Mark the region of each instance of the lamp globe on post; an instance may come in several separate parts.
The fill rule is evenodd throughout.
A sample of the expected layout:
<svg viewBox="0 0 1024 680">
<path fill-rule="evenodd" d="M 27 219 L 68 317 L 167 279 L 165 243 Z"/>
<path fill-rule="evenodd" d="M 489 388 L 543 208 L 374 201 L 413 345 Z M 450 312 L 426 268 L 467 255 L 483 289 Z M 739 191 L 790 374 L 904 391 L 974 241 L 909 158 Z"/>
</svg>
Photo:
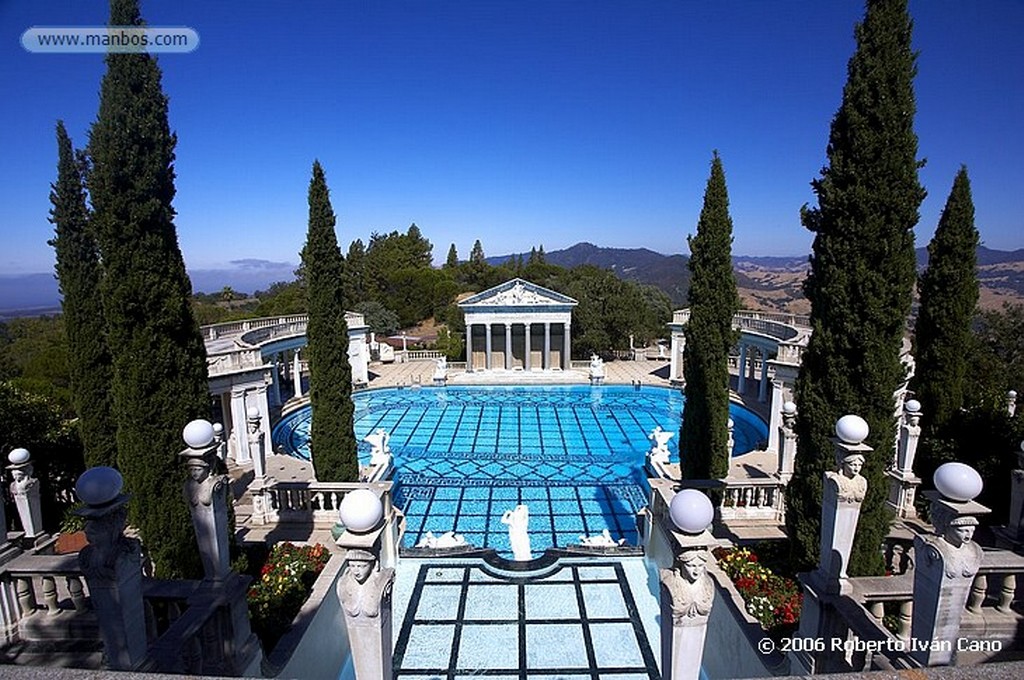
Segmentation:
<svg viewBox="0 0 1024 680">
<path fill-rule="evenodd" d="M 934 473 L 933 480 L 936 488 L 942 496 L 946 499 L 962 503 L 971 501 L 981 493 L 983 486 L 983 482 L 979 473 L 973 467 L 957 462 L 948 462 L 938 467 Z"/>
<path fill-rule="evenodd" d="M 669 510 L 670 518 L 677 529 L 685 534 L 692 535 L 700 534 L 707 530 L 713 520 L 714 509 L 710 500 L 704 493 L 695 489 L 684 489 L 675 494 L 670 503 Z"/>
<path fill-rule="evenodd" d="M 214 441 L 216 432 L 214 427 L 209 421 L 202 419 L 197 419 L 188 423 L 183 429 L 182 436 L 186 444 L 192 449 L 196 450 L 203 449 L 211 445 Z"/>
<path fill-rule="evenodd" d="M 364 534 L 372 531 L 378 527 L 383 517 L 383 505 L 379 497 L 373 491 L 364 488 L 351 491 L 343 498 L 339 506 L 339 517 L 340 525 L 349 531 L 358 534 Z"/>
</svg>

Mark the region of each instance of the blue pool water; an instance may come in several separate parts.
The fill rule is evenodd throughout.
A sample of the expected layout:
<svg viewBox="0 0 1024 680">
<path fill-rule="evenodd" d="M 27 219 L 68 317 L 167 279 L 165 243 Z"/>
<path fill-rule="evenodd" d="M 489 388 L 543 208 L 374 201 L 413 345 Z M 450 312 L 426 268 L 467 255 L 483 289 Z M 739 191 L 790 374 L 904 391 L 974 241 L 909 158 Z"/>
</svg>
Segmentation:
<svg viewBox="0 0 1024 680">
<path fill-rule="evenodd" d="M 635 512 L 646 504 L 647 484 L 642 468 L 651 443 L 647 436 L 656 427 L 678 433 L 684 399 L 678 391 L 658 387 L 604 386 L 475 386 L 463 387 L 370 390 L 354 394 L 356 436 L 359 441 L 380 427 L 389 432 L 396 470 L 395 502 L 407 515 L 406 547 L 415 545 L 428 530 L 436 535 L 452 530 L 464 535 L 468 542 L 509 554 L 507 526 L 499 522 L 503 513 L 521 503 L 529 506 L 531 543 L 535 556 L 548 547 L 578 543 L 580 535 L 594 535 L 608 529 L 612 537 L 636 544 Z M 308 460 L 309 407 L 288 415 L 273 429 L 274 448 Z M 731 407 L 737 455 L 754 449 L 767 439 L 767 425 L 756 414 L 734 403 Z M 678 434 L 668 444 L 673 462 L 678 461 Z M 360 443 L 360 462 L 369 459 L 369 444 Z"/>
</svg>

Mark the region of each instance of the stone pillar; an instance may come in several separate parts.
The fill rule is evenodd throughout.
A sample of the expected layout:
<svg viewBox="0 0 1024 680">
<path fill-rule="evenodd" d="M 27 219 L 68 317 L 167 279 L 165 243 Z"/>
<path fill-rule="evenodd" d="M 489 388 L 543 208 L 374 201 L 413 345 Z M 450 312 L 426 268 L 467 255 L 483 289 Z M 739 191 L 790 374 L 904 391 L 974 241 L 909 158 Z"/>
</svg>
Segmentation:
<svg viewBox="0 0 1024 680">
<path fill-rule="evenodd" d="M 1007 412 L 1011 418 L 1015 416 L 1017 396 L 1017 392 L 1014 390 L 1009 390 L 1007 394 Z"/>
<path fill-rule="evenodd" d="M 467 372 L 471 372 L 474 370 L 473 359 L 473 354 L 472 333 L 473 325 L 468 323 L 465 326 L 466 350 L 466 368 Z"/>
<path fill-rule="evenodd" d="M 751 346 L 750 350 L 748 374 L 748 378 L 751 382 L 755 379 L 756 371 L 756 362 L 759 356 L 763 356 L 763 352 L 757 347 Z"/>
<path fill-rule="evenodd" d="M 532 324 L 528 322 L 524 322 L 524 371 L 532 371 L 531 350 L 532 352 L 531 344 Z"/>
<path fill-rule="evenodd" d="M 544 370 L 551 370 L 550 351 L 551 343 L 550 322 L 544 322 L 544 337 L 543 360 L 543 366 Z"/>
<path fill-rule="evenodd" d="M 265 447 L 269 447 L 272 435 L 270 427 L 271 421 L 268 395 L 266 385 L 258 385 L 254 392 L 249 394 L 248 396 L 255 399 L 255 405 L 259 412 L 261 419 L 261 430 Z M 254 404 L 250 401 L 247 405 L 251 406 Z M 248 417 L 248 407 L 247 409 L 247 419 Z"/>
<path fill-rule="evenodd" d="M 392 604 L 391 600 L 394 568 L 381 568 L 382 539 L 386 534 L 386 526 L 377 521 L 365 532 L 352 531 L 353 524 L 344 520 L 345 506 L 341 508 L 342 521 L 348 529 L 337 538 L 337 544 L 346 551 L 345 571 L 337 582 L 336 590 L 345 620 L 347 634 L 352 655 L 355 677 L 359 680 L 389 680 L 393 677 L 392 642 Z"/>
<path fill-rule="evenodd" d="M 738 375 L 737 392 L 742 395 L 746 389 L 746 380 L 747 380 L 745 372 L 747 357 L 747 343 L 740 343 L 740 348 L 738 368 Z"/>
<path fill-rule="evenodd" d="M 272 369 L 271 373 L 272 379 L 270 395 L 270 405 L 276 407 L 281 407 L 280 383 L 279 364 L 275 354 L 275 356 L 271 363 Z"/>
<path fill-rule="evenodd" d="M 767 389 L 769 382 L 769 367 L 768 363 L 767 352 L 762 351 L 761 373 L 758 394 L 758 401 L 764 404 L 767 400 Z"/>
<path fill-rule="evenodd" d="M 921 414 L 920 403 L 915 400 L 907 400 L 904 405 L 904 411 L 899 430 L 897 451 L 895 468 L 886 472 L 890 485 L 888 503 L 899 517 L 904 519 L 917 517 L 914 502 L 916 491 L 922 480 L 913 473 L 913 465 L 921 432 L 920 421 Z"/>
<path fill-rule="evenodd" d="M 195 531 L 205 579 L 209 581 L 223 581 L 229 573 L 227 493 L 229 486 L 228 476 L 216 473 L 215 450 L 212 440 L 212 429 L 206 421 L 198 420 L 189 423 L 184 430 L 184 436 L 188 447 L 177 454 L 184 460 L 190 478 L 184 483 L 183 493 L 188 505 Z M 255 437 L 260 437 L 257 420 Z M 210 427 L 210 436 L 206 432 L 206 427 Z"/>
<path fill-rule="evenodd" d="M 797 445 L 797 436 L 795 430 L 796 412 L 796 405 L 792 402 L 786 402 L 780 411 L 781 419 L 778 434 L 780 443 L 778 449 L 778 466 L 776 475 L 782 482 L 787 483 L 792 477 L 794 470 Z"/>
<path fill-rule="evenodd" d="M 561 361 L 563 370 L 569 370 L 571 367 L 571 323 L 567 320 L 563 326 L 564 336 L 563 338 L 564 342 L 562 362 Z"/>
<path fill-rule="evenodd" d="M 731 459 L 734 454 L 735 443 L 734 436 L 734 430 L 735 424 L 733 419 L 730 416 L 727 420 L 727 450 L 730 461 L 730 467 L 731 465 Z"/>
<path fill-rule="evenodd" d="M 1007 527 L 1011 540 L 1018 542 L 1024 540 L 1024 442 L 1023 440 L 1017 453 L 1017 468 L 1011 472 L 1011 491 L 1010 514 Z"/>
<path fill-rule="evenodd" d="M 779 452 L 782 407 L 784 403 L 784 382 L 776 377 L 771 382 L 772 388 L 772 392 L 769 409 L 770 417 L 768 432 L 768 444 L 767 451 L 775 453 Z"/>
<path fill-rule="evenodd" d="M 972 539 L 978 522 L 977 516 L 990 510 L 972 500 L 982 490 L 981 479 L 973 469 L 958 463 L 947 463 L 936 471 L 935 482 L 940 491 L 924 492 L 930 503 L 930 517 L 935 528 L 935 536 L 916 536 L 914 540 L 915 560 L 911 638 L 934 643 L 911 651 L 911 656 L 922 665 L 929 666 L 954 664 L 962 617 L 975 575 L 981 566 L 982 550 Z M 956 488 L 960 482 L 943 484 L 944 468 L 948 470 L 958 468 L 974 472 L 973 489 Z"/>
<path fill-rule="evenodd" d="M 850 588 L 846 571 L 861 506 L 867 490 L 867 480 L 859 474 L 866 457 L 873 450 L 862 443 L 869 433 L 867 423 L 859 417 L 846 415 L 835 424 L 837 436 L 833 440 L 837 472 L 826 472 L 824 476 L 819 567 L 815 571 L 798 575 L 804 590 L 804 596 L 797 637 L 827 640 L 839 637 L 843 626 L 842 617 L 836 610 L 836 603 L 840 595 L 849 594 Z M 803 671 L 810 674 L 828 672 L 830 655 L 835 655 L 826 647 L 823 651 L 804 650 L 790 654 Z"/>
<path fill-rule="evenodd" d="M 492 366 L 492 325 L 488 323 L 484 325 L 485 331 L 485 369 L 490 370 Z"/>
<path fill-rule="evenodd" d="M 293 361 L 292 376 L 294 391 L 294 397 L 298 398 L 303 397 L 301 375 L 301 361 L 299 351 L 297 348 L 294 352 Z"/>
<path fill-rule="evenodd" d="M 665 680 L 698 680 L 700 674 L 708 621 L 715 594 L 715 587 L 707 572 L 707 564 L 714 560 L 709 548 L 718 544 L 707 528 L 713 516 L 713 506 L 704 494 L 694 489 L 686 489 L 676 494 L 670 505 L 670 516 L 674 528 L 672 532 L 672 548 L 675 555 L 671 569 L 660 569 L 661 638 L 662 676 Z"/>
<path fill-rule="evenodd" d="M 12 481 L 9 487 L 10 492 L 15 504 L 22 528 L 26 539 L 33 539 L 43 534 L 42 517 L 39 480 L 34 477 L 34 468 L 28 451 L 23 448 L 16 448 L 9 453 L 8 458 L 11 464 L 7 467 L 11 473 Z M 3 527 L 5 533 L 4 542 L 6 542 L 6 522 Z"/>
<path fill-rule="evenodd" d="M 506 370 L 512 370 L 513 366 L 512 347 L 512 323 L 505 323 L 505 336 L 504 345 L 505 349 L 504 358 L 504 366 Z"/>
<path fill-rule="evenodd" d="M 107 666 L 113 670 L 135 670 L 145 659 L 147 648 L 145 611 L 142 588 L 141 544 L 138 540 L 124 536 L 129 496 L 122 493 L 123 480 L 119 472 L 110 467 L 96 467 L 83 472 L 76 485 L 76 493 L 86 506 L 75 512 L 85 520 L 84 530 L 89 542 L 79 553 L 78 561 L 86 581 L 102 638 Z"/>
<path fill-rule="evenodd" d="M 229 435 L 234 443 L 235 463 L 240 464 L 245 464 L 251 461 L 246 430 L 247 415 L 246 398 L 246 392 L 244 388 L 233 388 L 231 392 L 231 413 L 232 427 Z"/>
</svg>

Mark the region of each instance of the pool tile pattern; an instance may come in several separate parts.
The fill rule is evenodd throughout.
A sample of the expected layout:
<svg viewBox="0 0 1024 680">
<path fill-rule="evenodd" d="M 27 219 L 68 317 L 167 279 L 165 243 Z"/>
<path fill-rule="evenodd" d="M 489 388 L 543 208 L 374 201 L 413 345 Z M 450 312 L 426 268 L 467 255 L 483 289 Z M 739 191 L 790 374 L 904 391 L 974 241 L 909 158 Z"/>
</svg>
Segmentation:
<svg viewBox="0 0 1024 680">
<path fill-rule="evenodd" d="M 551 575 L 535 577 L 487 573 L 479 564 L 421 564 L 396 642 L 393 671 L 402 680 L 425 678 L 452 680 L 473 675 L 520 680 L 574 678 L 589 680 L 611 677 L 658 680 L 659 674 L 655 654 L 646 638 L 632 593 L 621 563 L 564 564 Z M 452 597 L 452 607 L 437 607 L 437 603 Z"/>
</svg>

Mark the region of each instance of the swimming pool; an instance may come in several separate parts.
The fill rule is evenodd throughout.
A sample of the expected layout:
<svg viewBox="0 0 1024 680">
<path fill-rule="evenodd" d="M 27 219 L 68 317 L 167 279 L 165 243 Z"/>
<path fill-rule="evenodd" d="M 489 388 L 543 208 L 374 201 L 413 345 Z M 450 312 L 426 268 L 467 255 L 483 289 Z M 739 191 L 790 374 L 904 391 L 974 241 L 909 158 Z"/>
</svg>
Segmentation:
<svg viewBox="0 0 1024 680">
<path fill-rule="evenodd" d="M 510 555 L 507 528 L 500 520 L 503 513 L 521 503 L 529 507 L 531 544 L 535 557 L 547 547 L 577 544 L 581 535 L 595 535 L 607 529 L 614 540 L 637 543 L 635 512 L 646 504 L 645 453 L 652 447 L 647 435 L 656 427 L 678 433 L 684 400 L 680 392 L 666 388 L 617 386 L 488 386 L 370 390 L 354 394 L 356 436 L 359 441 L 378 428 L 388 431 L 396 469 L 395 502 L 407 515 L 407 529 L 402 545 L 413 547 L 428 530 L 437 535 L 453 529 L 475 545 L 489 547 Z M 309 407 L 288 415 L 273 429 L 274 448 L 308 460 Z M 737 454 L 747 453 L 767 439 L 767 424 L 743 406 L 731 404 Z M 670 460 L 678 462 L 678 436 L 669 440 Z M 359 444 L 360 462 L 369 459 L 369 444 Z"/>
</svg>

